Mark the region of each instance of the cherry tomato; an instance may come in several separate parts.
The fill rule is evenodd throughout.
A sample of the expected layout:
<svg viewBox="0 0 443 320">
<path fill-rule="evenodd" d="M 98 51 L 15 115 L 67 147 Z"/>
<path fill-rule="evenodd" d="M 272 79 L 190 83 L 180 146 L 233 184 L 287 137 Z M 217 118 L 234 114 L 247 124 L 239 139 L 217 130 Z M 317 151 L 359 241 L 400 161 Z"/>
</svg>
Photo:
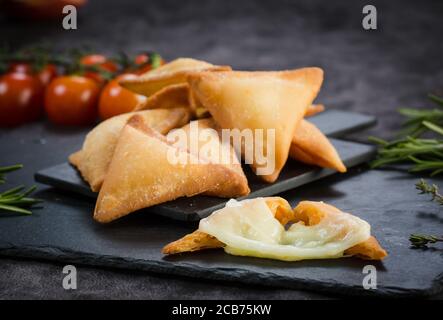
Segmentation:
<svg viewBox="0 0 443 320">
<path fill-rule="evenodd" d="M 21 17 L 29 17 L 33 19 L 40 20 L 51 19 L 60 19 L 63 9 L 67 5 L 74 5 L 77 9 L 85 4 L 88 0 L 43 0 L 21 0 L 19 1 L 5 1 L 5 9 L 12 13 L 13 15 Z"/>
<path fill-rule="evenodd" d="M 57 68 L 56 66 L 52 64 L 48 64 L 39 72 L 38 72 L 37 76 L 43 85 L 46 86 L 57 76 Z"/>
<path fill-rule="evenodd" d="M 100 92 L 100 85 L 95 81 L 86 77 L 76 76 L 60 76 L 51 81 L 45 92 L 45 109 L 49 119 L 54 123 L 66 125 L 85 125 L 93 123 L 96 119 L 97 115 L 97 104 Z"/>
<path fill-rule="evenodd" d="M 106 119 L 114 116 L 120 114 L 133 111 L 135 107 L 147 100 L 147 97 L 131 92 L 131 91 L 120 86 L 118 82 L 122 80 L 134 79 L 138 77 L 134 74 L 122 74 L 108 83 L 103 89 L 100 96 L 99 105 L 99 114 L 102 119 Z"/>
<path fill-rule="evenodd" d="M 143 53 L 138 55 L 137 55 L 134 60 L 135 65 L 140 67 L 134 72 L 137 74 L 142 74 L 152 70 L 151 58 L 151 54 L 147 53 Z M 161 57 L 160 59 L 160 65 L 166 64 L 165 63 L 165 62 Z"/>
<path fill-rule="evenodd" d="M 42 84 L 44 86 L 48 85 L 51 80 L 57 75 L 57 69 L 55 65 L 51 64 L 49 64 L 44 67 L 39 72 L 35 73 L 33 72 L 32 67 L 29 63 L 23 62 L 14 62 L 9 65 L 8 72 L 10 72 L 23 73 L 31 75 L 35 75 L 38 77 Z"/>
<path fill-rule="evenodd" d="M 87 55 L 83 57 L 80 61 L 81 64 L 85 66 L 99 66 L 106 71 L 113 72 L 117 72 L 118 68 L 117 64 L 107 59 L 104 55 L 98 54 L 90 54 L 92 55 Z M 95 80 L 100 83 L 104 83 L 105 81 L 101 75 L 99 73 L 91 71 L 86 71 L 88 72 L 85 72 L 84 76 Z"/>
<path fill-rule="evenodd" d="M 8 73 L 0 77 L 0 126 L 14 126 L 37 119 L 42 114 L 43 106 L 43 96 L 44 92 L 43 87 L 38 79 L 28 74 L 27 73 L 15 73 Z"/>
<path fill-rule="evenodd" d="M 14 73 L 19 73 L 32 74 L 32 68 L 30 64 L 25 62 L 12 62 L 9 66 L 7 72 Z"/>
</svg>

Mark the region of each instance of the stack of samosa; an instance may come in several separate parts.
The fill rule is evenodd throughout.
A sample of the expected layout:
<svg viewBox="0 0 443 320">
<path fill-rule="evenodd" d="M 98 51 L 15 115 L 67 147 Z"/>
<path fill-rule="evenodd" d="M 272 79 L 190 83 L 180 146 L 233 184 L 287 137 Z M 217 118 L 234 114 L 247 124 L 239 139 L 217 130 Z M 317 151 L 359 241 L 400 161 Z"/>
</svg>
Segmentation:
<svg viewBox="0 0 443 320">
<path fill-rule="evenodd" d="M 245 148 L 263 148 L 265 155 L 272 156 L 275 163 L 272 171 L 261 175 L 266 164 L 255 156 L 248 162 L 252 168 L 264 181 L 271 183 L 277 180 L 280 173 L 289 157 L 305 163 L 343 172 L 347 171 L 334 147 L 318 128 L 304 118 L 323 110 L 323 105 L 313 104 L 323 82 L 323 71 L 318 68 L 305 68 L 287 71 L 265 72 L 232 71 L 229 66 L 219 66 L 193 59 L 180 58 L 151 71 L 135 79 L 121 81 L 121 85 L 137 93 L 148 96 L 147 103 L 140 109 L 104 121 L 88 134 L 81 150 L 70 156 L 70 162 L 78 169 L 93 191 L 99 192 L 94 218 L 101 222 L 108 222 L 137 210 L 181 197 L 202 194 L 227 198 L 244 196 L 249 193 L 248 182 L 240 165 L 245 155 Z M 220 132 L 224 129 L 262 129 L 265 133 L 261 138 L 253 137 L 252 144 L 234 150 L 233 146 L 222 143 Z M 189 143 L 183 145 L 171 142 L 174 130 L 180 128 L 191 140 L 193 123 L 198 125 L 199 130 L 209 130 L 212 136 L 210 142 L 197 140 L 197 151 L 189 149 Z M 234 155 L 229 163 L 223 163 L 216 157 L 207 156 L 200 153 L 203 148 L 212 154 L 227 151 Z M 172 153 L 190 161 L 186 163 L 172 163 L 169 158 Z M 274 130 L 271 144 L 266 133 L 268 129 Z"/>
</svg>

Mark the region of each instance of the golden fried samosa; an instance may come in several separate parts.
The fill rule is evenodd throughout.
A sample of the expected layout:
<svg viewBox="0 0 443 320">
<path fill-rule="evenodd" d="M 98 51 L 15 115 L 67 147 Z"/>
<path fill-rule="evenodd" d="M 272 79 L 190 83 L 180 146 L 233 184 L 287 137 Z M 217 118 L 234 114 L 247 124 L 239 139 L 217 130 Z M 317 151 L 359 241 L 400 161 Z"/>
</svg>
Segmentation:
<svg viewBox="0 0 443 320">
<path fill-rule="evenodd" d="M 102 223 L 109 222 L 137 210 L 172 200 L 181 197 L 188 197 L 203 193 L 216 188 L 227 181 L 233 182 L 240 178 L 237 173 L 223 165 L 210 163 L 190 153 L 186 149 L 174 147 L 167 141 L 166 137 L 148 127 L 141 116 L 134 116 L 128 122 L 121 133 L 111 162 L 98 196 L 94 214 L 94 219 Z M 178 161 L 173 160 L 176 156 Z"/>
<path fill-rule="evenodd" d="M 206 195 L 224 197 L 237 197 L 247 195 L 250 191 L 248 186 L 248 182 L 234 149 L 229 142 L 223 143 L 214 120 L 211 117 L 206 119 L 195 120 L 181 128 L 170 132 L 167 136 L 167 140 L 175 146 L 187 149 L 191 152 L 207 160 L 211 163 L 224 165 L 237 175 L 237 179 L 229 181 L 222 181 L 212 189 L 204 193 Z"/>
<path fill-rule="evenodd" d="M 207 62 L 188 58 L 178 58 L 155 69 L 149 71 L 141 75 L 135 79 L 128 79 L 120 81 L 120 84 L 124 87 L 136 93 L 144 95 L 149 97 L 161 89 L 170 85 L 185 83 L 187 75 L 192 72 L 205 71 L 231 70 L 230 66 L 219 66 L 211 64 Z"/>
<path fill-rule="evenodd" d="M 316 165 L 325 168 L 330 168 L 342 172 L 346 172 L 346 168 L 337 152 L 335 148 L 328 139 L 315 125 L 304 119 L 302 119 L 297 127 L 290 147 L 289 156 L 294 159 L 307 164 Z"/>
<path fill-rule="evenodd" d="M 175 109 L 161 109 L 133 112 L 120 115 L 111 118 L 104 121 L 91 130 L 86 137 L 81 150 L 72 154 L 68 159 L 80 172 L 82 176 L 90 185 L 92 191 L 97 192 L 100 188 L 112 157 L 120 133 L 129 118 L 136 114 L 140 115 L 146 122 L 150 126 L 161 133 L 165 134 L 174 128 L 179 127 L 190 121 L 190 113 L 188 109 L 181 108 Z"/>
<path fill-rule="evenodd" d="M 245 142 L 242 149 L 242 153 L 246 160 L 260 177 L 267 182 L 274 182 L 277 178 L 287 159 L 291 142 L 297 126 L 318 93 L 323 80 L 323 71 L 318 68 L 305 68 L 296 70 L 272 72 L 245 72 L 241 71 L 223 72 L 201 72 L 189 75 L 188 81 L 195 96 L 210 113 L 221 128 L 252 132 L 252 143 Z"/>
</svg>

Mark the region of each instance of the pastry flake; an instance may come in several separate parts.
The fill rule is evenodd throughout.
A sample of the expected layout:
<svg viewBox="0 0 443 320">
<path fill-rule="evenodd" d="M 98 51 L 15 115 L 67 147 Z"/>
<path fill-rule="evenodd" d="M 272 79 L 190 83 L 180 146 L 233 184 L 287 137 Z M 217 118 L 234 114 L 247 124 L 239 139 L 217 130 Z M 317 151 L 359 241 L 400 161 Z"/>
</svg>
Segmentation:
<svg viewBox="0 0 443 320">
<path fill-rule="evenodd" d="M 135 115 L 131 118 L 120 134 L 115 151 L 99 193 L 94 213 L 94 219 L 103 223 L 109 222 L 140 209 L 145 208 L 181 197 L 189 197 L 203 193 L 214 188 L 222 182 L 237 179 L 237 175 L 225 166 L 208 162 L 203 160 L 183 149 L 172 146 L 163 135 L 147 126 L 142 116 Z M 167 158 L 169 153 L 182 155 L 189 161 L 185 163 L 174 163 Z"/>
<path fill-rule="evenodd" d="M 181 126 L 189 121 L 190 117 L 189 109 L 179 108 L 177 109 L 161 109 L 141 111 L 128 113 L 113 117 L 104 121 L 91 130 L 86 137 L 81 150 L 74 153 L 69 157 L 69 161 L 79 170 L 82 176 L 90 185 L 92 191 L 97 192 L 101 186 L 114 152 L 117 141 L 121 131 L 129 118 L 136 114 L 141 116 L 146 122 L 150 126 L 162 133 L 167 133 L 172 129 Z"/>
<path fill-rule="evenodd" d="M 370 235 L 370 227 L 366 222 L 358 218 L 322 202 L 302 201 L 294 210 L 288 209 L 289 203 L 282 199 L 288 205 L 276 206 L 285 213 L 283 219 L 278 219 L 272 205 L 278 197 L 272 198 L 261 198 L 249 200 L 246 210 L 227 212 L 229 206 L 216 212 L 215 221 L 210 222 L 211 216 L 202 221 L 199 230 L 165 246 L 163 250 L 163 254 L 173 254 L 215 248 L 225 248 L 226 252 L 238 255 L 247 255 L 289 261 L 296 261 L 306 259 L 336 258 L 348 256 L 355 256 L 363 259 L 374 260 L 381 260 L 387 256 L 386 252 L 374 237 Z M 242 209 L 241 201 L 230 205 Z M 288 222 L 293 224 L 285 231 L 284 227 Z M 257 211 L 262 215 L 259 220 L 256 216 Z M 214 230 L 210 235 L 206 230 Z M 224 231 L 226 224 L 229 232 Z M 242 215 L 241 220 L 238 215 Z M 272 215 L 275 219 L 271 219 Z M 224 242 L 221 238 L 225 238 Z"/>
<path fill-rule="evenodd" d="M 290 71 L 266 72 L 247 72 L 241 71 L 221 72 L 200 72 L 189 75 L 188 80 L 192 90 L 198 100 L 210 113 L 221 128 L 226 129 L 252 130 L 263 129 L 262 138 L 254 139 L 252 148 L 254 155 L 250 162 L 252 167 L 261 178 L 268 182 L 274 182 L 277 178 L 287 159 L 292 138 L 296 127 L 317 95 L 323 80 L 323 71 L 318 68 L 306 68 Z M 272 160 L 274 169 L 268 174 L 259 171 L 267 168 Z M 256 151 L 265 155 L 265 162 L 259 159 Z M 270 137 L 275 137 L 275 143 Z"/>
<path fill-rule="evenodd" d="M 172 85 L 186 83 L 186 78 L 189 73 L 203 71 L 208 71 L 231 70 L 230 66 L 219 66 L 211 64 L 207 62 L 188 58 L 179 58 L 174 60 L 155 69 L 149 71 L 135 79 L 129 79 L 120 81 L 120 84 L 124 87 L 136 93 L 144 95 L 148 97 L 165 87 Z"/>
</svg>

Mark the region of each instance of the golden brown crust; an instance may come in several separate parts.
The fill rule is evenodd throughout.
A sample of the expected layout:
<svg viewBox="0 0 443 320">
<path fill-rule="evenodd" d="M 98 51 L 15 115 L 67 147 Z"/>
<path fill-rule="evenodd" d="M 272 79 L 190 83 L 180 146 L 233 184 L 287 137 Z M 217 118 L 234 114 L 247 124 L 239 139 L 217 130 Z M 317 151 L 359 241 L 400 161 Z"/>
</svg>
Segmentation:
<svg viewBox="0 0 443 320">
<path fill-rule="evenodd" d="M 181 126 L 190 120 L 190 113 L 188 109 L 179 108 L 177 109 L 161 109 L 140 111 L 120 115 L 109 119 L 101 123 L 88 133 L 82 147 L 81 153 L 71 155 L 70 162 L 74 164 L 80 172 L 83 178 L 87 181 L 94 192 L 98 191 L 101 186 L 114 152 L 117 141 L 121 131 L 129 118 L 136 114 L 141 115 L 146 121 L 150 125 L 155 129 L 163 133 L 167 133 L 172 129 Z"/>
<path fill-rule="evenodd" d="M 248 185 L 248 181 L 244 173 L 241 165 L 232 146 L 221 143 L 220 135 L 214 137 L 209 141 L 207 140 L 208 136 L 203 136 L 203 131 L 209 129 L 216 133 L 218 129 L 213 118 L 207 118 L 193 121 L 181 128 L 187 135 L 187 145 L 183 145 L 185 148 L 189 146 L 191 142 L 191 136 L 198 136 L 197 145 L 200 153 L 200 148 L 210 149 L 212 153 L 219 156 L 212 159 L 205 159 L 212 163 L 223 165 L 234 173 L 234 179 L 222 181 L 220 183 L 204 193 L 205 195 L 223 197 L 229 198 L 243 196 L 249 194 L 250 190 Z M 229 163 L 222 163 L 220 157 L 223 152 L 232 156 L 231 157 Z M 197 128 L 194 126 L 198 126 L 198 132 L 192 132 L 191 128 Z"/>
<path fill-rule="evenodd" d="M 322 112 L 326 109 L 325 108 L 323 104 L 311 104 L 313 105 L 309 106 L 305 114 L 305 117 L 309 117 Z"/>
<path fill-rule="evenodd" d="M 82 152 L 80 149 L 79 151 L 72 153 L 68 158 L 70 163 L 76 167 L 79 167 L 82 160 Z"/>
<path fill-rule="evenodd" d="M 156 109 L 163 108 L 165 109 L 182 107 L 184 108 L 188 108 L 190 107 L 188 98 L 189 94 L 189 86 L 185 83 L 181 84 L 174 84 L 163 88 L 150 96 L 144 104 L 137 107 L 134 111 L 152 109 Z"/>
<path fill-rule="evenodd" d="M 269 128 L 275 130 L 275 143 L 272 150 L 267 150 L 268 154 L 275 151 L 275 170 L 270 174 L 261 174 L 260 178 L 268 182 L 274 182 L 277 178 L 287 159 L 290 145 L 296 127 L 317 95 L 323 80 L 323 71 L 318 68 L 306 68 L 296 70 L 272 72 L 245 72 L 241 71 L 221 72 L 201 72 L 188 75 L 188 79 L 191 89 L 200 103 L 207 108 L 219 126 L 225 129 L 263 129 L 265 134 Z M 252 167 L 256 172 L 260 166 L 258 161 L 254 156 Z M 254 150 L 259 147 L 260 141 L 254 141 Z M 266 146 L 266 137 L 261 145 Z"/>
<path fill-rule="evenodd" d="M 188 252 L 198 251 L 208 249 L 222 248 L 225 245 L 214 237 L 206 233 L 197 230 L 192 233 L 186 235 L 180 239 L 176 241 L 172 242 L 167 245 L 162 249 L 162 253 L 166 255 Z"/>
<path fill-rule="evenodd" d="M 331 168 L 341 172 L 346 172 L 346 168 L 339 156 L 335 148 L 328 139 L 315 125 L 304 119 L 302 119 L 297 127 L 290 147 L 289 156 L 294 159 L 308 164 L 315 165 L 325 168 Z"/>
<path fill-rule="evenodd" d="M 135 79 L 128 79 L 120 81 L 120 85 L 136 93 L 147 96 L 151 96 L 161 89 L 170 85 L 186 83 L 186 78 L 188 74 L 197 71 L 208 71 L 231 70 L 231 67 L 227 66 L 217 66 L 206 62 L 188 58 L 178 58 L 156 69 L 149 71 Z"/>
</svg>

